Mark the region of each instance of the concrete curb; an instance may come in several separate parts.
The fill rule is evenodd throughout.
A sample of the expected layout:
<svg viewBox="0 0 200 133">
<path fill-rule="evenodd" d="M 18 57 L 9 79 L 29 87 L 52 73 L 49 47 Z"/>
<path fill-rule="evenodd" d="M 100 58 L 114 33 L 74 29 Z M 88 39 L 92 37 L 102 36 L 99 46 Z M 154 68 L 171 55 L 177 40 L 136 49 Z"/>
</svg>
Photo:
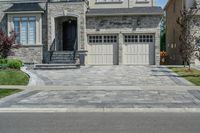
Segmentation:
<svg viewBox="0 0 200 133">
<path fill-rule="evenodd" d="M 107 91 L 108 90 L 122 90 L 120 91 L 127 90 L 182 90 L 180 91 L 187 90 L 199 90 L 200 88 L 200 86 L 29 86 L 28 89 L 35 90 L 41 90 L 45 91 L 52 90 L 59 90 L 74 91 L 83 90 L 81 91 L 87 90 L 88 92 L 88 90 L 92 91 L 103 90 Z"/>
<path fill-rule="evenodd" d="M 155 112 L 160 113 L 200 113 L 200 108 L 0 108 L 0 113 L 66 113 L 71 112 L 73 113 L 84 112 L 82 113 L 86 112 L 107 113 L 121 112 L 128 113 L 157 113 Z"/>
<path fill-rule="evenodd" d="M 29 75 L 29 77 L 30 77 L 28 86 L 36 86 L 37 84 L 44 85 L 45 85 L 45 84 L 42 79 L 41 79 L 35 74 L 30 71 L 27 70 L 27 67 L 22 67 L 21 70 L 22 71 Z"/>
<path fill-rule="evenodd" d="M 15 85 L 0 85 L 0 89 L 19 89 L 23 90 L 27 89 L 27 86 Z"/>
</svg>

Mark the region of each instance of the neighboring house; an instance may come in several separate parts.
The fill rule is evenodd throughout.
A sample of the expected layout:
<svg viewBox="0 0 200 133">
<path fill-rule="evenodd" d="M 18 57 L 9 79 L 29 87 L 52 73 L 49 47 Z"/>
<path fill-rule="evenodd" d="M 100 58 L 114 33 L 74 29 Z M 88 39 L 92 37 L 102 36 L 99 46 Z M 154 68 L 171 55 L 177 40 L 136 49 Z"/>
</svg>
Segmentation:
<svg viewBox="0 0 200 133">
<path fill-rule="evenodd" d="M 175 65 L 182 65 L 183 63 L 183 62 L 179 53 L 179 47 L 180 43 L 179 43 L 180 29 L 179 25 L 177 24 L 177 20 L 180 15 L 181 10 L 185 8 L 188 9 L 193 6 L 193 5 L 195 1 L 199 4 L 200 0 L 168 0 L 168 2 L 166 6 L 165 5 L 166 17 L 166 47 L 167 51 L 169 54 L 169 63 Z M 200 18 L 197 14 L 197 16 L 193 22 L 194 27 L 190 30 L 195 31 L 197 31 L 197 38 L 200 35 L 198 31 L 200 31 Z M 193 61 L 193 63 L 198 64 L 200 65 L 200 64 L 199 60 L 194 58 Z"/>
<path fill-rule="evenodd" d="M 0 28 L 8 33 L 13 30 L 18 34 L 17 41 L 23 45 L 20 49 L 15 50 L 15 57 L 22 59 L 27 63 L 71 63 L 79 57 L 81 64 L 92 65 L 159 65 L 160 61 L 160 28 L 159 26 L 160 20 L 163 14 L 163 10 L 155 5 L 155 0 L 92 0 L 88 1 L 84 0 L 10 0 L 4 1 L 0 0 Z"/>
</svg>

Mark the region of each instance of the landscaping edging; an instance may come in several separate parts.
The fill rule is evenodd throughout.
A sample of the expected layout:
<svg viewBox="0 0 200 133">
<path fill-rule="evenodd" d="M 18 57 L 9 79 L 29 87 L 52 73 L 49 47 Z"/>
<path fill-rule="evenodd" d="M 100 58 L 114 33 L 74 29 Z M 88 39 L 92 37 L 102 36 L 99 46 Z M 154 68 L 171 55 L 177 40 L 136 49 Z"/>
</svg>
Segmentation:
<svg viewBox="0 0 200 133">
<path fill-rule="evenodd" d="M 45 85 L 45 84 L 42 79 L 41 79 L 35 74 L 27 70 L 27 67 L 21 67 L 21 71 L 22 71 L 28 75 L 29 75 L 30 79 L 29 80 L 28 86 L 36 86 L 38 82 L 40 85 Z"/>
</svg>

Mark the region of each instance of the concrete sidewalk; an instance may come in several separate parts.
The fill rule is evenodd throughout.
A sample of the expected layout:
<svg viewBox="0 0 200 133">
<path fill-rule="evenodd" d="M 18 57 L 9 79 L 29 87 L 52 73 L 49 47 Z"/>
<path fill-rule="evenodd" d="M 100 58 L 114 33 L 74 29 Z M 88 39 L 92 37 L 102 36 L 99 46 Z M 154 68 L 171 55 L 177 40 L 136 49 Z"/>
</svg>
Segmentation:
<svg viewBox="0 0 200 133">
<path fill-rule="evenodd" d="M 190 86 L 192 87 L 184 86 L 178 88 L 162 87 L 145 87 L 147 86 L 139 87 L 123 87 L 125 88 L 117 87 L 98 87 L 100 88 L 91 87 L 80 89 L 82 87 L 71 88 L 61 87 L 53 88 L 52 85 L 49 89 L 46 85 L 46 88 L 38 89 L 30 88 L 24 91 L 9 97 L 5 98 L 0 101 L 0 112 L 10 112 L 14 111 L 21 112 L 80 112 L 160 112 L 166 112 L 200 112 L 200 87 Z"/>
</svg>

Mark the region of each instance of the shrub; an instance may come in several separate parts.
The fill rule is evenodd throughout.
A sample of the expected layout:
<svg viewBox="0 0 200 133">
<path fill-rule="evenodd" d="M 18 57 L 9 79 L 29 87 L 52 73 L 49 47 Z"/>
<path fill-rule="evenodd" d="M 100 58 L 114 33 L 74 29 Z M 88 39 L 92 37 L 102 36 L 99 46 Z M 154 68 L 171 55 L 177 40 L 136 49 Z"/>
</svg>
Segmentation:
<svg viewBox="0 0 200 133">
<path fill-rule="evenodd" d="M 7 64 L 9 68 L 14 69 L 20 69 L 23 65 L 22 61 L 14 59 L 10 59 L 12 60 L 8 60 Z"/>
<path fill-rule="evenodd" d="M 16 38 L 16 34 L 15 32 L 11 32 L 10 36 L 9 36 L 4 32 L 1 30 L 0 31 L 0 58 L 6 58 L 10 55 L 12 47 L 13 48 L 18 48 L 21 46 L 17 44 L 15 44 L 16 40 L 15 42 Z"/>
<path fill-rule="evenodd" d="M 7 59 L 0 59 L 0 64 L 2 65 L 3 64 L 7 64 Z"/>
</svg>

